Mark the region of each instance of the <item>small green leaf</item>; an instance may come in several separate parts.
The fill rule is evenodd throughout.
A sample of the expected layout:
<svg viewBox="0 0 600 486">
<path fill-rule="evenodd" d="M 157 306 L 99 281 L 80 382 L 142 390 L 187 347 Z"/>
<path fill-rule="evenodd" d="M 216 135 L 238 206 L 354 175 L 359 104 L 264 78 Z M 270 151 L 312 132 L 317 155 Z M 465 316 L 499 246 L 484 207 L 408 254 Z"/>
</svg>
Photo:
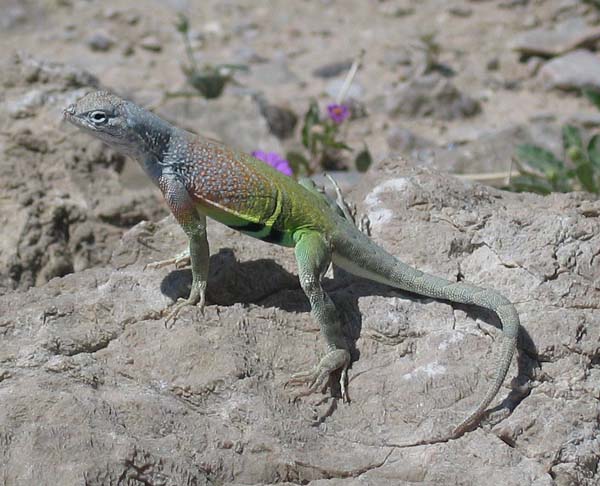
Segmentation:
<svg viewBox="0 0 600 486">
<path fill-rule="evenodd" d="M 584 89 L 583 93 L 600 111 L 600 92 L 588 89 Z"/>
<path fill-rule="evenodd" d="M 517 149 L 516 154 L 520 161 L 545 174 L 560 172 L 564 169 L 564 162 L 558 159 L 549 151 L 534 145 L 524 144 L 518 146 Z"/>
<path fill-rule="evenodd" d="M 329 140 L 323 143 L 326 145 L 328 149 L 329 148 L 337 150 L 346 150 L 351 152 L 352 148 L 343 142 L 339 141 L 331 140 Z"/>
<path fill-rule="evenodd" d="M 218 98 L 222 93 L 225 86 L 231 78 L 222 76 L 218 74 L 210 73 L 198 73 L 194 71 L 187 75 L 188 82 L 205 98 L 210 99 Z"/>
<path fill-rule="evenodd" d="M 507 189 L 517 192 L 531 192 L 546 195 L 551 193 L 553 188 L 547 181 L 539 177 L 528 175 L 520 175 L 512 178 L 510 184 Z"/>
<path fill-rule="evenodd" d="M 286 153 L 286 159 L 289 163 L 295 175 L 304 175 L 309 173 L 309 161 L 302 153 L 291 151 Z"/>
<path fill-rule="evenodd" d="M 224 69 L 233 71 L 237 70 L 246 72 L 250 70 L 249 69 L 248 66 L 241 64 L 220 64 L 216 66 L 215 65 L 216 70 L 220 71 Z"/>
<path fill-rule="evenodd" d="M 579 165 L 583 163 L 589 163 L 588 159 L 583 149 L 579 147 L 575 146 L 570 146 L 566 152 L 567 157 L 574 162 L 575 165 Z"/>
<path fill-rule="evenodd" d="M 596 134 L 590 140 L 587 147 L 588 155 L 589 159 L 595 170 L 600 171 L 600 135 Z"/>
<path fill-rule="evenodd" d="M 177 31 L 178 31 L 183 34 L 187 33 L 189 29 L 189 22 L 188 17 L 181 13 L 179 13 L 177 21 L 175 25 Z"/>
<path fill-rule="evenodd" d="M 310 152 L 314 154 L 316 146 L 316 142 L 313 131 L 313 127 L 320 123 L 320 118 L 318 105 L 315 100 L 311 100 L 308 111 L 306 113 L 304 119 L 304 124 L 302 128 L 302 143 Z"/>
<path fill-rule="evenodd" d="M 372 163 L 372 157 L 368 149 L 365 145 L 362 151 L 358 153 L 355 159 L 355 163 L 356 169 L 360 172 L 366 172 Z"/>
<path fill-rule="evenodd" d="M 599 191 L 595 183 L 594 178 L 594 171 L 593 166 L 589 163 L 584 163 L 577 166 L 576 171 L 577 176 L 581 183 L 584 189 L 589 192 L 596 193 Z"/>
<path fill-rule="evenodd" d="M 566 152 L 570 149 L 575 148 L 583 149 L 583 142 L 578 128 L 574 126 L 570 125 L 563 125 L 562 132 L 563 146 Z"/>
</svg>

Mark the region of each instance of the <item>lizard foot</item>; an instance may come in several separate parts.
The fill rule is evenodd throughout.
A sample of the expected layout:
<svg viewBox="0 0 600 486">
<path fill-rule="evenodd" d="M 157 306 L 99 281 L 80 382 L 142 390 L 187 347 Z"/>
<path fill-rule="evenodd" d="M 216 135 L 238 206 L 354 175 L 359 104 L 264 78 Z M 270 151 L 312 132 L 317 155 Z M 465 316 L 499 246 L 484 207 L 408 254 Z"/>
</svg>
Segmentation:
<svg viewBox="0 0 600 486">
<path fill-rule="evenodd" d="M 159 269 L 170 265 L 174 265 L 177 269 L 185 267 L 190 265 L 190 256 L 189 251 L 185 250 L 180 254 L 175 257 L 168 259 L 163 260 L 149 263 L 144 266 L 144 270 L 149 269 Z"/>
<path fill-rule="evenodd" d="M 330 352 L 322 358 L 320 362 L 311 370 L 294 374 L 290 378 L 284 385 L 308 385 L 307 390 L 296 395 L 296 397 L 305 396 L 313 393 L 323 388 L 331 373 L 342 368 L 340 382 L 343 402 L 349 402 L 347 390 L 347 369 L 350 362 L 350 355 L 348 351 L 344 349 L 337 349 Z"/>
<path fill-rule="evenodd" d="M 205 306 L 205 289 L 201 288 L 193 287 L 192 291 L 188 299 L 180 298 L 171 308 L 165 320 L 165 328 L 169 329 L 172 328 L 179 313 L 184 307 L 198 305 L 198 306 L 202 314 Z"/>
</svg>

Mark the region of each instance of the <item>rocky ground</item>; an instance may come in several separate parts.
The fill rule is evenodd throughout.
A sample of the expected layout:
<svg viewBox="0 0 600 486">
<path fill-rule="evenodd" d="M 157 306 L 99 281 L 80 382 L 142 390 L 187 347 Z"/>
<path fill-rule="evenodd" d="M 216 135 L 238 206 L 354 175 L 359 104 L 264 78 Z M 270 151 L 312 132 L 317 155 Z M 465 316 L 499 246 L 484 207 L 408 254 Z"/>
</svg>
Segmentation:
<svg viewBox="0 0 600 486">
<path fill-rule="evenodd" d="M 543 197 L 508 193 L 447 176 L 507 171 L 516 145 L 531 140 L 560 154 L 560 126 L 568 120 L 592 133 L 600 124 L 600 114 L 576 91 L 582 87 L 600 87 L 599 12 L 589 1 L 433 1 L 190 2 L 184 1 L 98 2 L 70 0 L 6 1 L 0 21 L 3 56 L 0 60 L 0 221 L 4 228 L 0 244 L 0 482 L 7 485 L 36 484 L 312 484 L 475 484 L 599 485 L 600 315 L 600 204 L 584 192 Z M 324 351 L 297 280 L 292 252 L 239 236 L 215 224 L 210 227 L 212 257 L 207 311 L 186 310 L 173 330 L 165 330 L 160 312 L 189 287 L 189 270 L 143 270 L 145 263 L 170 256 L 184 247 L 184 237 L 134 164 L 61 122 L 61 109 L 91 89 L 105 87 L 150 107 L 178 124 L 246 150 L 298 150 L 300 126 L 290 135 L 272 114 L 291 109 L 301 118 L 312 97 L 323 107 L 334 99 L 349 66 L 362 48 L 364 61 L 349 91 L 364 116 L 348 122 L 345 136 L 356 151 L 366 142 L 378 163 L 365 176 L 341 176 L 350 197 L 371 220 L 374 239 L 408 263 L 443 276 L 495 287 L 516 303 L 524 326 L 518 359 L 485 424 L 456 441 L 415 447 L 414 443 L 450 429 L 476 404 L 492 375 L 497 321 L 477 310 L 419 298 L 338 273 L 326 285 L 345 317 L 347 337 L 354 345 L 350 406 L 326 395 L 295 400 L 282 385 L 288 374 L 311 365 Z M 166 92 L 189 90 L 180 67 L 186 56 L 175 23 L 179 12 L 190 17 L 192 45 L 200 63 L 243 63 L 250 67 L 216 100 L 164 98 Z"/>
</svg>

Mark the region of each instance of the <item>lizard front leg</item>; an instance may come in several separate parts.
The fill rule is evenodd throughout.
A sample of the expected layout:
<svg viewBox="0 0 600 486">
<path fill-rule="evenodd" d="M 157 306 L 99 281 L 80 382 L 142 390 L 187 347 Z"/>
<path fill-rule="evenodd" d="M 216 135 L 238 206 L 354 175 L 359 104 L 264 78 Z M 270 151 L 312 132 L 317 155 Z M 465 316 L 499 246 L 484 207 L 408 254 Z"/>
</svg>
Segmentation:
<svg viewBox="0 0 600 486">
<path fill-rule="evenodd" d="M 296 242 L 295 251 L 301 285 L 310 302 L 312 315 L 319 325 L 321 333 L 325 340 L 328 352 L 312 370 L 293 375 L 287 383 L 292 384 L 308 384 L 308 390 L 305 394 L 314 392 L 322 388 L 331 373 L 338 369 L 342 368 L 341 385 L 343 401 L 349 401 L 346 389 L 347 373 L 347 368 L 350 362 L 350 355 L 346 341 L 342 331 L 342 324 L 334 304 L 322 288 L 321 279 L 329 265 L 331 257 L 331 250 L 323 238 L 319 233 L 307 231 L 299 235 Z"/>
<path fill-rule="evenodd" d="M 205 304 L 205 295 L 209 265 L 209 248 L 206 231 L 206 216 L 197 209 L 196 205 L 189 195 L 185 187 L 176 177 L 163 175 L 159 181 L 159 186 L 173 214 L 187 236 L 189 241 L 189 254 L 192 272 L 192 284 L 190 294 L 187 299 L 179 299 L 169 313 L 165 321 L 166 326 L 174 322 L 178 314 L 184 307 L 197 304 L 202 311 Z"/>
<path fill-rule="evenodd" d="M 177 269 L 186 267 L 186 266 L 190 265 L 190 257 L 189 246 L 179 254 L 174 257 L 162 260 L 149 263 L 144 266 L 144 270 L 149 269 L 159 269 L 167 266 L 174 265 Z"/>
</svg>

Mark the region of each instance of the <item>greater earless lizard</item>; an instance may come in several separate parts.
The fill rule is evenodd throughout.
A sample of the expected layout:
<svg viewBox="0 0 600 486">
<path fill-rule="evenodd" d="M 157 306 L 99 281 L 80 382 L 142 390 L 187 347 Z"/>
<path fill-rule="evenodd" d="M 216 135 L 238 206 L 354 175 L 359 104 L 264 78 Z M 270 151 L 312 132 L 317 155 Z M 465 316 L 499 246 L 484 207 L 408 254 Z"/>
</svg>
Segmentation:
<svg viewBox="0 0 600 486">
<path fill-rule="evenodd" d="M 495 291 L 426 274 L 403 263 L 361 233 L 338 207 L 308 184 L 301 184 L 249 155 L 175 127 L 151 112 L 107 92 L 90 93 L 63 111 L 67 120 L 120 152 L 137 160 L 151 179 L 160 189 L 169 207 L 188 238 L 192 275 L 190 297 L 176 303 L 169 317 L 174 318 L 182 307 L 190 305 L 204 306 L 209 262 L 209 249 L 206 233 L 206 217 L 211 218 L 241 232 L 267 242 L 294 248 L 301 286 L 309 300 L 314 318 L 318 323 L 328 351 L 312 370 L 291 376 L 291 383 L 306 384 L 311 392 L 321 389 L 333 371 L 341 370 L 342 397 L 346 399 L 347 369 L 350 363 L 350 354 L 342 329 L 343 324 L 333 302 L 321 286 L 321 279 L 331 262 L 353 274 L 423 296 L 486 308 L 496 313 L 502 323 L 503 333 L 496 377 L 478 406 L 453 432 L 450 438 L 459 436 L 477 423 L 503 384 L 515 350 L 520 325 L 517 311 L 510 301 Z"/>
</svg>

